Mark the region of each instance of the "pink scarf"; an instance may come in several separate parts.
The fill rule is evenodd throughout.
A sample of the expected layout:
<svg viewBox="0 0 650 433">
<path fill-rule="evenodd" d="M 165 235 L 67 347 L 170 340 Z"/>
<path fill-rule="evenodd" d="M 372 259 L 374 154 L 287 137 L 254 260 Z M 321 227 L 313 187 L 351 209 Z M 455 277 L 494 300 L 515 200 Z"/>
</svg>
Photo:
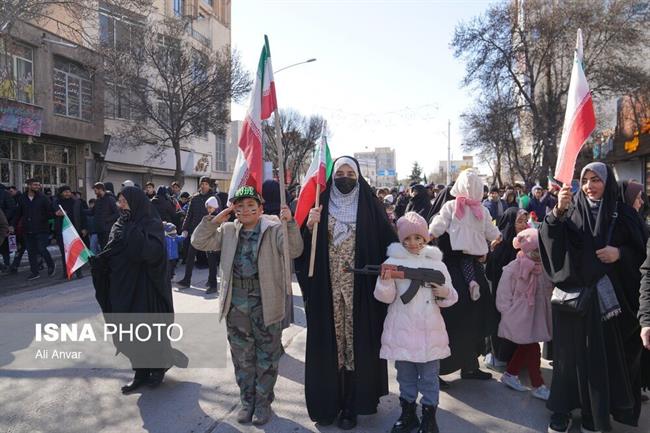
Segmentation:
<svg viewBox="0 0 650 433">
<path fill-rule="evenodd" d="M 534 306 L 535 302 L 535 295 L 537 287 L 539 274 L 540 276 L 542 272 L 542 266 L 541 261 L 537 262 L 528 257 L 522 250 L 517 253 L 517 260 L 519 264 L 519 273 L 518 278 L 524 281 L 526 285 L 526 296 L 529 306 Z"/>
<path fill-rule="evenodd" d="M 465 212 L 465 207 L 469 207 L 474 216 L 479 220 L 483 220 L 483 207 L 480 201 L 471 199 L 464 197 L 458 197 L 454 200 L 456 201 L 455 212 L 456 217 L 460 220 L 463 219 Z"/>
</svg>

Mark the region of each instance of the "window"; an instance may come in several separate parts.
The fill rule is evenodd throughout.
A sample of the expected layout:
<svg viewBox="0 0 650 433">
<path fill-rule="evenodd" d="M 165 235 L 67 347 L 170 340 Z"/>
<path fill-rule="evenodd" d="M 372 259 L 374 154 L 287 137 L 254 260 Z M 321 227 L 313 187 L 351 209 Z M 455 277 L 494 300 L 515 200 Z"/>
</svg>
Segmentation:
<svg viewBox="0 0 650 433">
<path fill-rule="evenodd" d="M 126 120 L 139 118 L 136 114 L 134 99 L 134 97 L 130 90 L 126 87 L 107 82 L 105 88 L 105 118 L 126 119 Z"/>
<path fill-rule="evenodd" d="M 93 99 L 92 90 L 93 84 L 90 78 L 90 74 L 82 67 L 74 63 L 62 58 L 55 57 L 54 65 L 53 86 L 54 113 L 65 116 L 81 119 L 88 121 L 92 121 L 92 109 Z"/>
<path fill-rule="evenodd" d="M 99 14 L 99 28 L 100 42 L 102 46 L 125 51 L 136 48 L 143 42 L 141 35 L 143 27 L 142 21 L 136 17 L 129 18 L 127 17 L 102 8 Z"/>
<path fill-rule="evenodd" d="M 218 171 L 226 171 L 226 139 L 224 134 L 220 134 L 216 136 L 216 141 L 215 164 L 215 169 Z"/>
<path fill-rule="evenodd" d="M 202 0 L 203 3 L 207 5 L 212 7 L 213 5 L 213 0 Z"/>
<path fill-rule="evenodd" d="M 4 41 L 0 40 L 0 97 L 16 100 L 21 102 L 30 103 L 34 103 L 33 62 L 33 49 L 26 45 L 21 44 L 17 42 L 9 42 L 6 46 Z"/>
<path fill-rule="evenodd" d="M 184 4 L 184 0 L 173 0 L 173 10 L 175 15 L 178 16 L 182 16 L 183 14 Z"/>
</svg>

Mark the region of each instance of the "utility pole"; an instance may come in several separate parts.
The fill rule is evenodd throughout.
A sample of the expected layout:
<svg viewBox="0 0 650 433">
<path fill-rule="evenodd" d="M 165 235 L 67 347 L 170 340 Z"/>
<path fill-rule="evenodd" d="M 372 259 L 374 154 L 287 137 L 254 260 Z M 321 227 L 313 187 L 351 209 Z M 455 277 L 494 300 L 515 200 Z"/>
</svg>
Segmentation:
<svg viewBox="0 0 650 433">
<path fill-rule="evenodd" d="M 447 152 L 448 150 L 447 165 L 447 173 L 446 182 L 448 186 L 451 182 L 451 158 L 450 137 L 450 124 L 451 122 L 449 118 L 448 121 L 448 130 L 447 134 L 448 142 L 448 147 Z"/>
</svg>

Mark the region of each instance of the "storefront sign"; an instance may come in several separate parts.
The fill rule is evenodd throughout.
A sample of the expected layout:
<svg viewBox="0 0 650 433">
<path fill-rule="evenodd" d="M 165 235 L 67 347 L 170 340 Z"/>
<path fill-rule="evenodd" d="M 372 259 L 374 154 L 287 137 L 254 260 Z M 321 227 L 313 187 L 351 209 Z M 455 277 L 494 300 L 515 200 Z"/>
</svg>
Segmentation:
<svg viewBox="0 0 650 433">
<path fill-rule="evenodd" d="M 42 108 L 6 99 L 0 99 L 0 131 L 2 131 L 40 137 L 42 125 Z"/>
</svg>

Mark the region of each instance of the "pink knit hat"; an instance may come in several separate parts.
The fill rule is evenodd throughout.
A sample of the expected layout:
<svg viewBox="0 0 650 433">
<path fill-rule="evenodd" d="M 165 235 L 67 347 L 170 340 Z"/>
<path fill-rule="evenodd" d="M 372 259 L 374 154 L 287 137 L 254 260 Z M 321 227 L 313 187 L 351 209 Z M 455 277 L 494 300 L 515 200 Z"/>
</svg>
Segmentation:
<svg viewBox="0 0 650 433">
<path fill-rule="evenodd" d="M 538 230 L 533 228 L 529 228 L 519 232 L 513 240 L 513 245 L 515 249 L 520 249 L 526 254 L 535 251 L 539 246 L 538 234 Z"/>
<path fill-rule="evenodd" d="M 416 212 L 409 212 L 397 220 L 397 227 L 398 237 L 401 243 L 410 235 L 416 234 L 422 236 L 427 242 L 430 237 L 426 220 Z"/>
</svg>

